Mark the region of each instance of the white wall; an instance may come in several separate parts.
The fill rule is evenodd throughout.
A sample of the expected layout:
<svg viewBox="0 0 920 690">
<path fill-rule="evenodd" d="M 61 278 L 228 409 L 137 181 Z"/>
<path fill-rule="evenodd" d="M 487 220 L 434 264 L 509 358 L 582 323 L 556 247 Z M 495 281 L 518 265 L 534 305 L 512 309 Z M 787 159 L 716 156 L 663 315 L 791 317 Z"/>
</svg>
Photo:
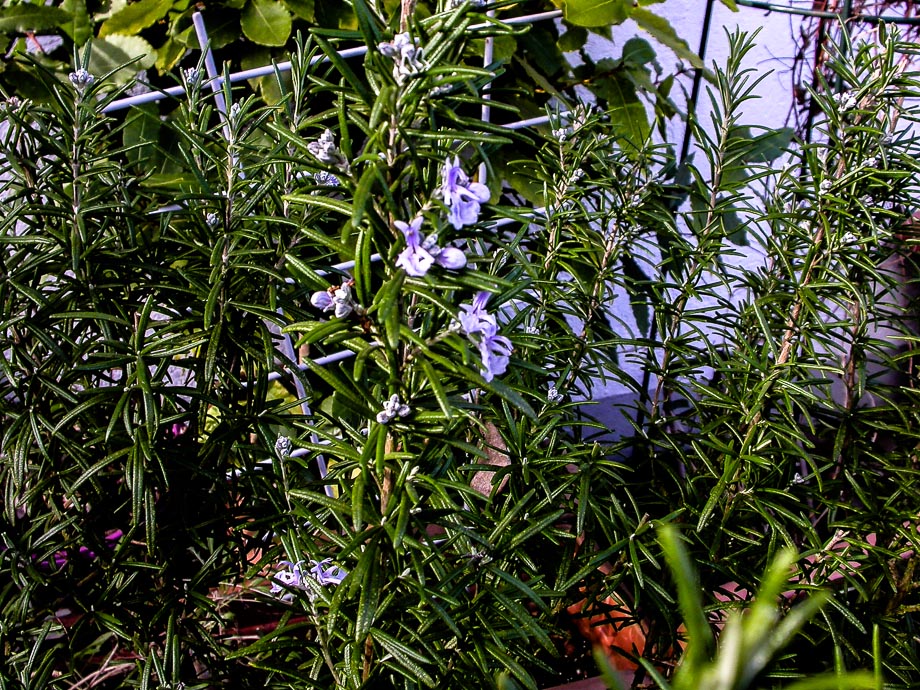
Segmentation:
<svg viewBox="0 0 920 690">
<path fill-rule="evenodd" d="M 759 30 L 753 47 L 743 63 L 752 70 L 751 79 L 763 78 L 754 91 L 759 97 L 747 103 L 740 124 L 781 127 L 794 122 L 790 115 L 793 99 L 793 77 L 790 71 L 796 48 L 793 39 L 801 22 L 799 17 L 745 8 L 733 13 L 720 3 L 715 2 L 704 58 L 707 67 L 725 65 L 729 51 L 728 32 L 739 30 L 751 34 Z M 652 5 L 648 8 L 667 18 L 676 31 L 694 51 L 699 51 L 703 29 L 705 0 L 670 0 L 662 5 Z M 606 57 L 619 58 L 622 44 L 634 36 L 646 37 L 655 48 L 665 75 L 677 70 L 678 60 L 672 52 L 649 37 L 631 20 L 615 29 L 612 43 L 596 35 L 591 35 L 587 51 L 596 60 Z M 615 430 L 619 428 L 624 431 L 622 415 L 610 409 L 610 403 L 623 402 L 627 404 L 632 396 L 617 384 L 603 384 L 599 382 L 593 392 L 594 400 L 604 399 L 593 413 Z M 615 316 L 635 328 L 635 324 L 627 295 L 618 295 L 609 309 Z M 671 94 L 681 109 L 686 109 L 686 99 L 692 87 L 692 73 L 688 72 Z M 678 118 L 674 118 L 667 126 L 668 139 L 679 151 L 686 125 Z M 700 122 L 709 123 L 709 100 L 705 93 L 707 83 L 704 81 L 700 92 L 698 118 Z M 638 381 L 642 382 L 642 366 L 635 362 L 623 368 Z M 752 250 L 741 262 L 757 262 L 758 258 Z"/>
</svg>

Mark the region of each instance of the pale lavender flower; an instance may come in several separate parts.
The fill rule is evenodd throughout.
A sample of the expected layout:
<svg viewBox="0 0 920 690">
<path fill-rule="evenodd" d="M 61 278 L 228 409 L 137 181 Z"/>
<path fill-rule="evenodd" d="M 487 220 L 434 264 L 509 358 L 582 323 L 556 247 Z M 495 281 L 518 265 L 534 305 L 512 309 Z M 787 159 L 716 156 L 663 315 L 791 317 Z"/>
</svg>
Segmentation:
<svg viewBox="0 0 920 690">
<path fill-rule="evenodd" d="M 444 248 L 436 247 L 437 251 L 434 255 L 436 263 L 448 270 L 458 270 L 464 268 L 467 263 L 467 258 L 464 252 L 458 248 L 449 246 Z"/>
<path fill-rule="evenodd" d="M 126 93 L 129 96 L 135 96 L 150 92 L 152 88 L 149 86 L 147 72 L 146 70 L 140 70 L 135 76 L 133 85 L 128 90 Z"/>
<path fill-rule="evenodd" d="M 482 330 L 482 338 L 479 344 L 479 349 L 483 367 L 480 372 L 486 381 L 492 381 L 495 376 L 502 375 L 506 371 L 513 348 L 511 342 L 507 337 L 498 335 L 496 326 L 490 324 Z"/>
<path fill-rule="evenodd" d="M 489 201 L 491 196 L 488 187 L 478 182 L 471 182 L 469 177 L 462 169 L 459 163 L 459 159 L 455 156 L 452 160 L 448 158 L 442 169 L 442 184 L 436 193 L 441 197 L 449 209 L 448 220 L 455 229 L 459 229 L 466 225 L 471 225 L 478 221 L 481 204 Z"/>
<path fill-rule="evenodd" d="M 81 68 L 69 74 L 68 77 L 71 83 L 77 91 L 81 94 L 95 81 L 95 77 L 86 70 Z"/>
<path fill-rule="evenodd" d="M 478 291 L 471 303 L 460 305 L 458 320 L 461 330 L 470 337 L 479 333 L 479 339 L 471 338 L 478 348 L 482 362 L 481 374 L 487 381 L 491 381 L 494 377 L 502 374 L 506 371 L 513 348 L 511 341 L 506 337 L 498 334 L 498 327 L 496 317 L 485 310 L 490 294 L 484 291 Z"/>
<path fill-rule="evenodd" d="M 341 184 L 340 180 L 334 175 L 326 171 L 320 171 L 312 174 L 314 181 L 317 185 L 330 186 L 340 186 Z"/>
<path fill-rule="evenodd" d="M 281 598 L 285 600 L 291 600 L 293 596 L 289 589 L 298 589 L 305 592 L 311 601 L 316 598 L 319 588 L 331 585 L 338 585 L 346 578 L 347 572 L 339 566 L 331 565 L 331 558 L 320 561 L 310 560 L 311 568 L 304 570 L 302 561 L 295 563 L 282 561 L 280 565 L 286 566 L 290 569 L 281 570 L 272 577 L 272 585 L 270 591 L 273 595 L 285 591 Z"/>
<path fill-rule="evenodd" d="M 453 247 L 440 247 L 437 243 L 437 233 L 426 238 L 420 231 L 424 218 L 418 215 L 410 224 L 402 221 L 394 221 L 395 226 L 403 233 L 406 240 L 407 246 L 399 255 L 396 262 L 396 266 L 404 269 L 409 276 L 420 277 L 426 275 L 431 266 L 435 263 L 449 270 L 458 270 L 464 267 L 467 262 L 466 256 L 460 249 Z"/>
<path fill-rule="evenodd" d="M 316 291 L 312 294 L 310 301 L 313 306 L 325 312 L 334 310 L 334 305 L 331 294 L 327 291 Z"/>
<path fill-rule="evenodd" d="M 438 245 L 438 237 L 437 233 L 433 233 L 422 241 L 421 247 L 425 250 L 430 253 L 436 263 L 444 268 L 451 270 L 458 270 L 465 267 L 467 262 L 467 258 L 463 251 L 455 247 L 448 246 L 443 248 Z"/>
<path fill-rule="evenodd" d="M 332 130 L 326 129 L 317 141 L 310 142 L 307 146 L 308 151 L 321 162 L 330 165 L 334 166 L 344 171 L 348 171 L 349 165 L 343 154 L 336 145 Z"/>
<path fill-rule="evenodd" d="M 63 38 L 52 35 L 31 35 L 27 34 L 26 51 L 29 54 L 47 54 L 51 53 L 63 44 Z"/>
<path fill-rule="evenodd" d="M 329 585 L 337 585 L 341 583 L 347 575 L 347 572 L 339 566 L 329 565 L 332 561 L 331 559 L 325 559 L 319 562 L 311 560 L 310 563 L 314 565 L 308 572 L 316 581 L 320 585 L 324 586 Z"/>
<path fill-rule="evenodd" d="M 335 316 L 341 318 L 348 315 L 353 311 L 360 313 L 362 311 L 361 306 L 357 304 L 352 296 L 350 287 L 348 283 L 344 283 L 338 288 L 315 292 L 311 297 L 310 301 L 313 306 L 325 312 L 334 311 Z"/>
<path fill-rule="evenodd" d="M 199 69 L 193 67 L 184 70 L 182 73 L 188 90 L 197 90 L 203 79 L 203 75 Z"/>
<path fill-rule="evenodd" d="M 303 580 L 300 563 L 293 564 L 287 561 L 282 561 L 280 565 L 287 565 L 290 569 L 278 571 L 272 578 L 272 585 L 270 591 L 273 594 L 284 592 L 281 598 L 288 601 L 294 597 L 290 591 L 291 588 L 304 589 Z"/>
<path fill-rule="evenodd" d="M 275 452 L 278 457 L 283 459 L 284 457 L 289 456 L 292 450 L 293 446 L 291 439 L 283 435 L 279 435 L 276 440 L 274 447 Z"/>
<path fill-rule="evenodd" d="M 404 269 L 409 276 L 420 277 L 425 275 L 434 262 L 434 258 L 430 252 L 422 246 L 425 237 L 419 231 L 424 220 L 422 216 L 417 216 L 410 224 L 402 221 L 395 221 L 395 225 L 403 234 L 406 240 L 407 246 L 399 255 L 396 262 L 396 266 Z"/>
<path fill-rule="evenodd" d="M 413 39 L 407 32 L 396 34 L 392 42 L 383 42 L 378 45 L 378 49 L 381 54 L 394 60 L 393 74 L 397 83 L 402 84 L 410 77 L 424 72 L 429 65 L 422 59 L 423 49 L 418 46 L 418 39 Z"/>
<path fill-rule="evenodd" d="M 383 410 L 377 414 L 376 419 L 379 424 L 386 424 L 393 419 L 397 417 L 404 417 L 411 413 L 411 408 L 406 404 L 401 402 L 397 394 L 393 394 L 383 405 Z"/>
<path fill-rule="evenodd" d="M 470 304 L 461 304 L 458 319 L 462 330 L 467 334 L 481 333 L 488 326 L 496 326 L 496 321 L 494 316 L 488 313 L 485 308 L 491 293 L 479 290 Z"/>
</svg>

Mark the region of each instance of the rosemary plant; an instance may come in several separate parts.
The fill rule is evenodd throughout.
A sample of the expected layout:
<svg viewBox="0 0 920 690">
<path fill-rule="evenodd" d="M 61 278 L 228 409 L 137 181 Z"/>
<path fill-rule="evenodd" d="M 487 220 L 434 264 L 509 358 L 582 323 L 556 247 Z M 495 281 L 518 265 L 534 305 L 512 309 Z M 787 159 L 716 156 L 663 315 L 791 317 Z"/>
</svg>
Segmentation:
<svg viewBox="0 0 920 690">
<path fill-rule="evenodd" d="M 878 663 L 875 676 L 906 687 L 918 677 L 911 635 L 915 529 L 912 281 L 910 209 L 917 182 L 916 144 L 905 128 L 916 83 L 897 58 L 910 47 L 891 34 L 835 63 L 849 94 L 825 99 L 821 135 L 805 146 L 741 125 L 756 78 L 742 65 L 748 40 L 739 34 L 711 89 L 713 135 L 695 123 L 699 163 L 677 162 L 670 146 L 650 142 L 655 127 L 625 126 L 623 114 L 583 105 L 552 115 L 544 130 L 516 130 L 483 121 L 482 106 L 521 116 L 501 91 L 482 96 L 495 74 L 465 58 L 468 41 L 513 35 L 513 25 L 485 23 L 469 4 L 425 16 L 384 17 L 359 2 L 358 27 L 369 49 L 361 65 L 338 56 L 336 33 L 318 32 L 299 42 L 275 107 L 225 86 L 220 94 L 205 93 L 198 69 L 182 74 L 186 95 L 169 114 L 146 107 L 118 120 L 101 112 L 120 92 L 81 55 L 66 85 L 36 65 L 52 101 L 4 100 L 0 167 L 2 456 L 0 683 L 3 687 L 126 687 L 483 688 L 502 672 L 525 688 L 546 687 L 566 678 L 573 660 L 564 658 L 574 604 L 590 615 L 614 597 L 621 614 L 649 628 L 646 646 L 620 650 L 654 670 L 672 663 L 678 629 L 652 523 L 681 522 L 705 592 L 756 590 L 755 576 L 787 545 L 802 552 L 792 589 L 835 588 L 820 619 L 804 628 L 808 651 L 793 645 L 771 670 L 777 678 L 832 665 Z M 493 159 L 539 207 L 529 207 L 496 173 Z M 618 408 L 597 396 L 600 381 L 623 392 Z M 620 435 L 598 420 L 619 415 L 628 423 Z M 877 655 L 867 659 L 869 630 L 878 630 Z"/>
</svg>

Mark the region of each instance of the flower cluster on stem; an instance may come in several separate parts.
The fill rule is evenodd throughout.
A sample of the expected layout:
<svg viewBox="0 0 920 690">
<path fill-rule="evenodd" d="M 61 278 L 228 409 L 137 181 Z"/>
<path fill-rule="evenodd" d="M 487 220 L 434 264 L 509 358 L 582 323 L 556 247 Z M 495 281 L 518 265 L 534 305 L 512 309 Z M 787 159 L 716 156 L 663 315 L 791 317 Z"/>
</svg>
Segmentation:
<svg viewBox="0 0 920 690">
<path fill-rule="evenodd" d="M 454 247 L 440 247 L 437 243 L 438 238 L 436 233 L 426 237 L 419 231 L 424 220 L 423 216 L 418 216 L 409 223 L 395 220 L 394 225 L 403 233 L 407 246 L 397 258 L 396 266 L 405 270 L 408 275 L 415 277 L 424 276 L 434 263 L 450 270 L 459 270 L 466 266 L 467 260 L 462 250 Z"/>
<path fill-rule="evenodd" d="M 503 374 L 507 369 L 513 347 L 509 339 L 499 334 L 497 321 L 494 315 L 486 311 L 485 307 L 490 296 L 488 292 L 480 291 L 475 296 L 471 303 L 461 305 L 458 319 L 461 329 L 477 346 L 482 362 L 481 374 L 486 381 L 492 381 L 494 377 Z"/>
<path fill-rule="evenodd" d="M 420 74 L 426 70 L 428 66 L 423 59 L 423 50 L 419 45 L 418 39 L 411 37 L 409 33 L 404 32 L 396 35 L 392 42 L 383 42 L 378 45 L 379 52 L 383 55 L 394 60 L 393 75 L 396 82 L 402 86 L 410 77 Z"/>
<path fill-rule="evenodd" d="M 281 598 L 288 601 L 293 598 L 290 589 L 298 589 L 305 592 L 312 602 L 316 597 L 320 587 L 333 586 L 340 584 L 347 575 L 346 571 L 340 567 L 332 564 L 331 559 L 325 559 L 321 561 L 309 560 L 309 568 L 303 567 L 304 561 L 293 563 L 286 561 L 280 563 L 288 568 L 276 573 L 273 577 L 270 592 L 274 594 L 285 592 Z"/>
<path fill-rule="evenodd" d="M 401 401 L 397 394 L 393 394 L 388 400 L 384 402 L 383 410 L 378 413 L 376 417 L 378 423 L 382 424 L 386 424 L 396 417 L 405 417 L 410 414 L 411 410 L 409 406 Z"/>
<path fill-rule="evenodd" d="M 307 150 L 322 163 L 332 166 L 347 172 L 350 167 L 348 162 L 341 150 L 336 145 L 334 136 L 331 130 L 326 129 L 318 139 L 307 144 Z"/>
<path fill-rule="evenodd" d="M 472 182 L 460 165 L 458 159 L 455 155 L 452 160 L 448 157 L 442 169 L 442 183 L 436 193 L 448 207 L 448 221 L 456 229 L 473 224 L 478 221 L 482 203 L 489 202 L 491 195 L 489 190 L 484 184 L 477 182 Z"/>
<path fill-rule="evenodd" d="M 351 282 L 346 282 L 337 287 L 331 286 L 326 290 L 314 292 L 310 300 L 313 306 L 325 312 L 333 311 L 335 316 L 339 318 L 347 316 L 353 312 L 361 314 L 365 311 L 354 299 L 351 292 Z"/>
</svg>

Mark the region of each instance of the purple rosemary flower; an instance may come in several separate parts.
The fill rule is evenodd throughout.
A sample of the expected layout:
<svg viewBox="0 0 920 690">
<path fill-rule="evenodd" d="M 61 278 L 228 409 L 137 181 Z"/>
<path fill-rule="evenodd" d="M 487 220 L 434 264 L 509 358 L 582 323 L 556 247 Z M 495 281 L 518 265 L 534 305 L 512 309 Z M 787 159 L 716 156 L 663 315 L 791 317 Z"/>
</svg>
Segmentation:
<svg viewBox="0 0 920 690">
<path fill-rule="evenodd" d="M 403 84 L 410 77 L 424 72 L 428 66 L 422 58 L 423 50 L 419 45 L 417 38 L 412 38 L 408 32 L 396 34 L 392 42 L 383 42 L 378 45 L 378 49 L 381 54 L 394 60 L 394 66 L 393 70 L 394 78 L 398 84 Z"/>
<path fill-rule="evenodd" d="M 407 404 L 401 402 L 397 394 L 393 394 L 383 405 L 383 410 L 377 414 L 376 419 L 379 424 L 386 424 L 393 419 L 397 417 L 404 417 L 410 414 L 411 410 Z"/>
<path fill-rule="evenodd" d="M 95 80 L 94 76 L 85 69 L 82 68 L 68 74 L 68 79 L 81 96 L 84 92 Z"/>
<path fill-rule="evenodd" d="M 363 311 L 355 301 L 351 294 L 350 285 L 344 282 L 339 288 L 330 288 L 324 291 L 316 291 L 311 297 L 310 301 L 313 306 L 325 312 L 334 311 L 336 317 L 341 318 L 348 315 L 353 311 L 360 313 Z"/>
<path fill-rule="evenodd" d="M 395 221 L 395 225 L 404 235 L 407 245 L 397 258 L 396 266 L 404 269 L 409 276 L 420 277 L 425 275 L 434 262 L 434 258 L 430 252 L 422 246 L 425 237 L 419 231 L 424 220 L 422 216 L 418 216 L 408 224 L 401 221 Z"/>
<path fill-rule="evenodd" d="M 311 560 L 310 563 L 314 565 L 308 572 L 316 581 L 319 584 L 323 586 L 330 585 L 337 585 L 341 583 L 347 575 L 347 572 L 339 566 L 331 565 L 332 559 L 325 559 L 319 562 Z"/>
<path fill-rule="evenodd" d="M 440 247 L 437 243 L 437 233 L 426 238 L 420 231 L 424 218 L 418 215 L 410 224 L 402 221 L 395 221 L 395 225 L 403 234 L 406 240 L 407 246 L 399 255 L 396 262 L 396 266 L 404 269 L 409 276 L 420 277 L 426 275 L 431 266 L 436 263 L 444 268 L 451 270 L 458 270 L 464 267 L 467 261 L 465 254 L 460 249 L 453 247 Z"/>
<path fill-rule="evenodd" d="M 513 346 L 507 337 L 498 335 L 497 328 L 494 324 L 489 324 L 481 330 L 482 336 L 479 347 L 483 367 L 480 372 L 486 381 L 492 381 L 495 376 L 501 375 L 506 372 Z"/>
<path fill-rule="evenodd" d="M 486 327 L 490 326 L 495 327 L 497 324 L 494 316 L 488 313 L 485 309 L 485 307 L 491 294 L 485 291 L 478 291 L 470 304 L 461 304 L 458 319 L 462 330 L 468 335 L 483 332 Z"/>
<path fill-rule="evenodd" d="M 494 377 L 502 374 L 506 371 L 513 348 L 511 341 L 506 337 L 498 334 L 498 324 L 495 316 L 486 311 L 486 305 L 490 297 L 489 293 L 485 291 L 478 291 L 471 303 L 461 304 L 458 319 L 460 328 L 468 337 L 479 333 L 479 338 L 470 338 L 477 346 L 482 362 L 481 375 L 488 381 L 492 381 Z"/>
<path fill-rule="evenodd" d="M 331 559 L 326 559 L 318 562 L 310 559 L 311 568 L 304 570 L 303 561 L 295 563 L 284 561 L 279 564 L 290 568 L 277 572 L 272 578 L 271 593 L 275 594 L 294 588 L 305 591 L 311 602 L 315 599 L 319 588 L 329 585 L 339 585 L 347 575 L 346 570 L 334 565 L 326 565 L 331 563 Z M 286 591 L 281 597 L 284 601 L 293 599 L 291 591 Z"/>
<path fill-rule="evenodd" d="M 436 232 L 425 239 L 422 245 L 434 258 L 434 262 L 446 269 L 453 270 L 458 270 L 464 268 L 467 262 L 466 255 L 458 248 L 449 246 L 443 248 L 437 245 L 438 237 Z"/>
<path fill-rule="evenodd" d="M 455 229 L 477 223 L 480 211 L 480 204 L 489 201 L 491 194 L 486 186 L 478 182 L 471 182 L 469 176 L 460 168 L 459 159 L 455 156 L 452 161 L 449 157 L 442 169 L 442 184 L 436 193 L 441 197 L 449 209 L 448 220 Z"/>
</svg>

